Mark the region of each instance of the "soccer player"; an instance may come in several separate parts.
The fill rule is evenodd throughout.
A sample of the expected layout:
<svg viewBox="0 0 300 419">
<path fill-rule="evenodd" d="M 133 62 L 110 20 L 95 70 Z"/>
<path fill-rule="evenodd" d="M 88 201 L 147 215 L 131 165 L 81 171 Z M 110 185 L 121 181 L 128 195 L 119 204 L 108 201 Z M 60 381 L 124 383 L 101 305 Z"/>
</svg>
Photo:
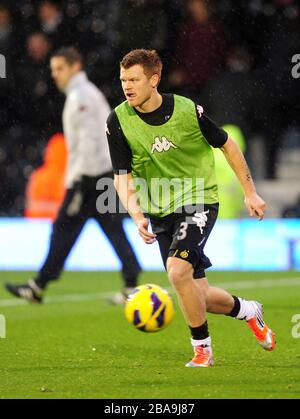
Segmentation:
<svg viewBox="0 0 300 419">
<path fill-rule="evenodd" d="M 107 134 L 115 176 L 115 186 L 121 200 L 133 218 L 145 243 L 152 245 L 157 239 L 170 282 L 174 288 L 187 323 L 191 332 L 194 357 L 186 366 L 191 367 L 210 367 L 213 363 L 213 354 L 207 319 L 207 312 L 226 315 L 246 321 L 259 343 L 265 350 L 272 351 L 275 346 L 275 335 L 264 322 L 262 305 L 254 301 L 248 301 L 230 294 L 224 290 L 210 286 L 204 271 L 212 265 L 204 253 L 204 248 L 216 220 L 218 212 L 218 195 L 212 146 L 221 148 L 239 180 L 245 193 L 245 203 L 250 215 L 263 220 L 266 204 L 257 193 L 248 167 L 239 147 L 223 130 L 218 128 L 204 113 L 203 108 L 187 98 L 170 94 L 159 94 L 158 89 L 162 71 L 162 61 L 155 51 L 140 49 L 130 52 L 121 60 L 120 77 L 126 101 L 114 109 L 107 120 Z M 158 191 L 168 180 L 170 184 L 169 193 Z M 153 234 L 148 230 L 151 221 Z"/>
<path fill-rule="evenodd" d="M 51 281 L 59 277 L 65 262 L 71 250 L 82 230 L 86 221 L 90 218 L 94 218 L 101 227 L 111 243 L 122 264 L 122 272 L 125 285 L 123 292 L 127 296 L 137 284 L 138 276 L 141 269 L 132 248 L 125 235 L 122 224 L 122 218 L 119 214 L 101 213 L 97 212 L 96 203 L 99 193 L 96 188 L 97 181 L 102 178 L 113 178 L 113 172 L 105 132 L 105 123 L 110 111 L 110 107 L 101 91 L 89 81 L 86 74 L 83 70 L 83 60 L 81 54 L 73 47 L 59 49 L 51 58 L 51 69 L 53 78 L 58 88 L 66 94 L 66 100 L 63 115 L 63 125 L 68 148 L 68 161 L 66 175 L 66 185 L 67 189 L 64 201 L 53 227 L 48 255 L 36 278 L 23 285 L 6 284 L 7 290 L 14 295 L 33 302 L 41 302 L 43 292 Z M 120 300 L 117 294 L 116 299 Z"/>
</svg>

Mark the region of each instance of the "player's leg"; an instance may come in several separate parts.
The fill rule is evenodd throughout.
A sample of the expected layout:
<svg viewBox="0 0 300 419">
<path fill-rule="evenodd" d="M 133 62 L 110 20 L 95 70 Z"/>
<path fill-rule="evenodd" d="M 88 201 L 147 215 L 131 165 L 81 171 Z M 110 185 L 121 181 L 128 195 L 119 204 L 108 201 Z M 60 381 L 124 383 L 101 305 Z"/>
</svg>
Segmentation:
<svg viewBox="0 0 300 419">
<path fill-rule="evenodd" d="M 164 265 L 168 273 L 169 279 L 175 290 L 184 316 L 191 332 L 193 345 L 195 354 L 194 358 L 187 366 L 207 367 L 213 364 L 211 345 L 206 317 L 205 295 L 199 292 L 195 285 L 193 278 L 194 267 L 185 260 L 174 257 L 169 257 L 174 237 L 174 216 L 169 216 L 162 219 L 158 219 L 153 217 L 151 219 L 152 230 L 156 235 Z"/>
<path fill-rule="evenodd" d="M 246 321 L 249 327 L 254 334 L 258 342 L 262 348 L 268 351 L 272 351 L 275 347 L 275 335 L 271 329 L 265 324 L 263 316 L 263 308 L 261 304 L 255 301 L 249 301 L 240 297 L 237 297 L 220 288 L 214 287 L 210 287 L 206 277 L 194 281 L 201 292 L 204 292 L 206 300 L 207 312 L 214 314 L 220 314 L 240 320 Z"/>
<path fill-rule="evenodd" d="M 67 193 L 57 218 L 53 225 L 48 253 L 44 263 L 36 277 L 27 284 L 21 285 L 6 284 L 7 290 L 14 295 L 33 302 L 41 302 L 43 293 L 50 281 L 57 279 L 60 275 L 66 260 L 83 227 L 88 216 L 84 198 L 82 192 L 76 189 L 70 189 Z"/>
<path fill-rule="evenodd" d="M 271 329 L 265 323 L 263 317 L 263 308 L 261 304 L 255 301 L 249 301 L 239 297 L 233 296 L 225 290 L 215 287 L 210 287 L 206 278 L 205 269 L 211 266 L 209 259 L 205 256 L 204 251 L 205 245 L 214 225 L 217 215 L 217 206 L 205 206 L 205 210 L 202 214 L 202 219 L 200 216 L 192 217 L 193 221 L 199 219 L 200 233 L 198 229 L 198 239 L 199 243 L 196 247 L 197 251 L 193 253 L 198 255 L 198 263 L 191 261 L 195 269 L 194 275 L 195 281 L 201 293 L 205 292 L 207 311 L 214 314 L 223 314 L 241 320 L 245 320 L 255 336 L 258 342 L 265 350 L 272 351 L 275 347 L 275 336 Z M 191 246 L 195 235 L 191 227 L 189 227 L 190 231 L 189 235 Z"/>
<path fill-rule="evenodd" d="M 112 302 L 116 304 L 124 303 L 127 297 L 138 284 L 138 277 L 142 270 L 132 247 L 126 236 L 122 221 L 122 217 L 118 214 L 112 215 L 108 213 L 104 214 L 98 214 L 94 217 L 103 230 L 112 245 L 122 264 L 122 274 L 124 285 L 122 292 L 115 295 Z"/>
<path fill-rule="evenodd" d="M 169 279 L 177 295 L 179 303 L 187 323 L 191 328 L 195 328 L 205 323 L 206 321 L 206 294 L 204 288 L 203 290 L 198 287 L 193 277 L 194 269 L 192 265 L 184 260 L 178 259 L 175 257 L 169 257 L 167 263 L 167 270 Z"/>
<path fill-rule="evenodd" d="M 194 279 L 194 281 L 200 292 L 205 294 L 207 312 L 214 314 L 219 314 L 228 315 L 234 309 L 235 303 L 234 297 L 226 291 L 220 288 L 210 286 L 207 279 L 203 274 L 202 278 Z"/>
<path fill-rule="evenodd" d="M 191 340 L 195 355 L 192 361 L 187 364 L 187 366 L 198 367 L 206 367 L 212 365 L 213 361 L 211 343 L 206 316 L 206 292 L 205 288 L 201 289 L 197 286 L 194 276 L 195 270 L 199 263 L 202 254 L 200 244 L 206 241 L 213 226 L 216 218 L 217 211 L 217 207 L 207 205 L 204 212 L 198 212 L 196 207 L 193 213 L 174 214 L 172 229 L 172 242 L 169 251 L 167 268 L 169 279 L 175 290 L 181 307 L 187 323 L 190 329 L 192 338 Z M 205 267 L 211 266 L 210 262 L 206 257 L 206 263 Z"/>
<path fill-rule="evenodd" d="M 55 222 L 53 226 L 48 253 L 44 263 L 37 275 L 35 279 L 36 284 L 44 291 L 47 287 L 49 282 L 58 279 L 64 267 L 65 262 L 82 230 L 88 217 L 81 213 L 69 215 L 65 210 L 63 210 Z"/>
<path fill-rule="evenodd" d="M 205 290 L 198 287 L 194 279 L 194 268 L 190 262 L 174 257 L 169 257 L 167 263 L 167 270 L 169 279 L 177 295 L 179 303 L 187 324 L 191 332 L 192 337 L 191 342 L 194 349 L 194 358 L 185 366 L 192 367 L 208 367 L 213 365 L 213 358 L 211 344 L 211 339 L 209 334 L 208 325 L 206 314 L 206 297 Z"/>
</svg>

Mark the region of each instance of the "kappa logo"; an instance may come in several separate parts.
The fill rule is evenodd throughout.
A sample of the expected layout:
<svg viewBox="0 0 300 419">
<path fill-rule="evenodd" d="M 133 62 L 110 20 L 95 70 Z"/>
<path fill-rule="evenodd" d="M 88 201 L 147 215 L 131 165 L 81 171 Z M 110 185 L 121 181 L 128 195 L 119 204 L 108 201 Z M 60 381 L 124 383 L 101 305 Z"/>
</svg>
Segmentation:
<svg viewBox="0 0 300 419">
<path fill-rule="evenodd" d="M 156 137 L 153 145 L 152 146 L 152 154 L 156 151 L 160 153 L 164 152 L 168 152 L 171 148 L 177 149 L 177 146 L 176 146 L 170 141 L 165 137 L 162 137 L 161 139 L 158 137 Z"/>
</svg>

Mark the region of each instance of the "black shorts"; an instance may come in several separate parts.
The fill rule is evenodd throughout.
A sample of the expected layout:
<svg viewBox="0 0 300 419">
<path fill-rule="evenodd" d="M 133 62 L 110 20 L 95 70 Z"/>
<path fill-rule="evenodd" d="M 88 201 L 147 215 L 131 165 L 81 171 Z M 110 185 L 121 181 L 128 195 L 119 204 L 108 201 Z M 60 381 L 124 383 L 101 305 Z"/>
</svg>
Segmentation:
<svg viewBox="0 0 300 419">
<path fill-rule="evenodd" d="M 159 244 L 160 250 L 165 267 L 166 267 L 168 257 L 174 257 L 179 258 L 188 262 L 194 267 L 194 279 L 205 278 L 205 270 L 212 266 L 211 262 L 204 253 L 204 248 L 217 218 L 219 205 L 217 204 L 205 205 L 200 208 L 196 206 L 192 207 L 186 207 L 167 216 L 162 218 L 150 217 L 153 233 L 157 235 L 157 239 Z"/>
</svg>

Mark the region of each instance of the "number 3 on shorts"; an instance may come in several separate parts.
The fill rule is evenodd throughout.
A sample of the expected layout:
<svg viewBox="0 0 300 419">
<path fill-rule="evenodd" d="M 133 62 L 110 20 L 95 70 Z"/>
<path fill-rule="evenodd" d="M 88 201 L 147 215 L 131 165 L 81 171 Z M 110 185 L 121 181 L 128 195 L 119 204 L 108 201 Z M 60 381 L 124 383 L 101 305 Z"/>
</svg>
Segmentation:
<svg viewBox="0 0 300 419">
<path fill-rule="evenodd" d="M 187 236 L 188 223 L 186 222 L 182 222 L 180 226 L 180 230 L 179 233 L 180 233 L 177 238 L 179 240 L 184 240 Z"/>
</svg>

